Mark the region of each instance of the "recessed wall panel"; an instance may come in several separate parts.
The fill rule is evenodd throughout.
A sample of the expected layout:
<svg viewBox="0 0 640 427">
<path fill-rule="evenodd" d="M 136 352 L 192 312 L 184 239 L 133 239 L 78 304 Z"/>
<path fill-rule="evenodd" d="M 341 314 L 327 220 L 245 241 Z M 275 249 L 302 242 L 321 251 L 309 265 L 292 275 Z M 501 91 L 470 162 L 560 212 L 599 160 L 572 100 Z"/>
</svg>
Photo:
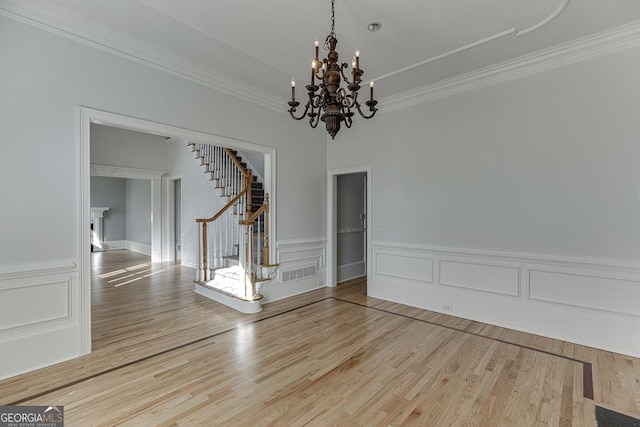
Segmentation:
<svg viewBox="0 0 640 427">
<path fill-rule="evenodd" d="M 532 299 L 606 311 L 640 316 L 640 281 L 628 280 L 602 275 L 587 275 L 537 270 L 530 270 L 530 283 L 529 298 Z"/>
<path fill-rule="evenodd" d="M 427 282 L 433 282 L 433 260 L 427 257 L 405 254 L 396 254 L 382 253 L 378 252 L 376 255 L 376 273 L 389 276 Z"/>
<path fill-rule="evenodd" d="M 65 319 L 71 317 L 70 306 L 70 292 L 71 286 L 69 281 L 58 281 L 60 282 L 44 283 L 27 286 L 22 286 L 0 290 L 0 330 L 7 330 L 19 327 L 47 322 L 60 319 Z"/>
<path fill-rule="evenodd" d="M 443 285 L 452 286 L 483 291 L 513 296 L 519 296 L 519 268 L 515 267 L 493 265 L 454 261 L 448 261 L 442 260 L 440 263 L 440 283 Z"/>
</svg>

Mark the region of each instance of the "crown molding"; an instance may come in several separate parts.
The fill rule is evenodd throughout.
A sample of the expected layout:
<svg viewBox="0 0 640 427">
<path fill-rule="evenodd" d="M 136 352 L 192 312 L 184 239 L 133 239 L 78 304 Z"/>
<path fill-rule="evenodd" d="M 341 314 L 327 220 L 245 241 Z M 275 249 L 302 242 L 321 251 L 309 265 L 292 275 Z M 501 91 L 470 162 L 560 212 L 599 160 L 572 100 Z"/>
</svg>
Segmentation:
<svg viewBox="0 0 640 427">
<path fill-rule="evenodd" d="M 558 6 L 555 11 L 554 11 L 547 17 L 536 24 L 522 30 L 515 30 L 515 36 L 521 36 L 539 29 L 546 25 L 558 17 L 567 7 L 570 1 L 571 0 L 561 0 Z"/>
<path fill-rule="evenodd" d="M 286 100 L 255 86 L 238 81 L 230 76 L 156 46 L 118 32 L 111 28 L 40 0 L 1 0 L 0 5 L 0 15 L 22 22 L 90 46 L 196 83 L 283 114 Z M 640 20 L 628 24 L 477 70 L 382 98 L 378 104 L 381 113 L 406 108 L 438 99 L 508 81 L 634 47 L 640 46 Z M 545 24 L 563 11 L 569 0 L 563 0 L 557 10 L 544 21 L 520 34 L 532 31 Z"/>
<path fill-rule="evenodd" d="M 81 43 L 179 77 L 244 100 L 281 113 L 285 112 L 286 99 L 277 97 L 260 88 L 236 80 L 230 76 L 156 46 L 123 34 L 107 26 L 47 3 L 37 0 L 24 1 L 18 0 L 3 0 L 0 4 L 0 15 L 19 21 L 73 40 Z"/>
<path fill-rule="evenodd" d="M 539 29 L 546 25 L 555 19 L 565 10 L 568 5 L 570 0 L 561 0 L 558 7 L 548 16 L 539 22 L 529 27 L 522 30 L 515 27 L 508 29 L 459 47 L 410 65 L 375 78 L 372 80 L 379 81 L 403 73 L 416 68 L 422 67 L 429 64 L 466 51 L 508 36 L 519 37 Z"/>
<path fill-rule="evenodd" d="M 509 81 L 556 68 L 639 46 L 640 42 L 640 20 L 628 24 L 539 51 L 497 64 L 397 94 L 380 99 L 379 106 L 382 113 L 405 108 L 428 102 L 445 97 Z"/>
<path fill-rule="evenodd" d="M 150 170 L 107 165 L 91 164 L 90 167 L 90 176 L 133 179 L 152 180 L 160 180 L 162 176 L 167 172 L 164 171 Z"/>
</svg>

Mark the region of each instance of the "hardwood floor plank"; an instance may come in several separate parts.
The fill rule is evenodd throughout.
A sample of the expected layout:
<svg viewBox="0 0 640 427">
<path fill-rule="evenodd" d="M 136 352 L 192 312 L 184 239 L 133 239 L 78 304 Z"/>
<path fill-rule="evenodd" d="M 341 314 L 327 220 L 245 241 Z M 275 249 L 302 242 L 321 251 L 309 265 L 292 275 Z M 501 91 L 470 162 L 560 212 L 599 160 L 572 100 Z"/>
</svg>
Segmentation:
<svg viewBox="0 0 640 427">
<path fill-rule="evenodd" d="M 170 263 L 150 264 L 148 258 L 122 250 L 93 256 L 93 354 L 0 382 L 0 404 L 19 402 L 23 404 L 64 405 L 67 425 L 253 425 L 339 425 L 570 426 L 595 426 L 595 402 L 635 417 L 640 417 L 640 360 L 633 358 L 379 300 L 366 296 L 366 281 L 360 279 L 334 289 L 322 289 L 266 305 L 260 314 L 243 315 L 193 293 L 192 270 Z M 586 365 L 592 365 L 594 400 L 585 398 Z"/>
</svg>

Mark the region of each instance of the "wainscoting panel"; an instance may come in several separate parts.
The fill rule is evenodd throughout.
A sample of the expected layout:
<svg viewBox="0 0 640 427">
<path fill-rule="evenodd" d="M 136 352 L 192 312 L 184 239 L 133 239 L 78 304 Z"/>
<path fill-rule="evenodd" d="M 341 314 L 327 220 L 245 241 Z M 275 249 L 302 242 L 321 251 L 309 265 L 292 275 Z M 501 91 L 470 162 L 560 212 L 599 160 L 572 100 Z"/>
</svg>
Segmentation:
<svg viewBox="0 0 640 427">
<path fill-rule="evenodd" d="M 320 266 L 324 267 L 326 262 L 326 239 L 322 238 L 312 238 L 310 239 L 284 240 L 277 243 L 277 262 L 280 263 L 297 261 L 305 259 L 316 259 Z"/>
<path fill-rule="evenodd" d="M 51 281 L 51 278 L 41 277 L 36 281 L 31 283 L 26 279 L 12 281 L 11 288 L 0 289 L 0 331 L 4 331 L 19 327 L 66 319 L 71 318 L 71 306 L 70 308 L 72 280 L 70 277 L 60 281 Z M 22 302 L 20 305 L 15 302 Z"/>
<path fill-rule="evenodd" d="M 263 304 L 324 287 L 326 279 L 326 238 L 310 238 L 308 239 L 286 240 L 279 240 L 276 245 L 276 258 L 279 265 L 277 272 L 273 280 L 262 287 L 260 292 L 264 297 Z"/>
<path fill-rule="evenodd" d="M 61 260 L 46 263 L 4 267 L 0 271 L 0 352 L 2 359 L 0 366 L 0 379 L 8 377 L 80 356 L 80 293 L 77 264 L 73 261 Z"/>
<path fill-rule="evenodd" d="M 519 296 L 520 292 L 520 268 L 486 264 L 444 260 L 440 260 L 440 284 L 444 285 L 477 290 L 512 296 Z"/>
<path fill-rule="evenodd" d="M 529 299 L 557 303 L 580 307 L 636 316 L 640 316 L 640 280 L 626 280 L 606 275 L 606 272 L 577 274 L 573 273 L 535 270 L 530 270 L 529 277 Z"/>
<path fill-rule="evenodd" d="M 388 276 L 403 279 L 407 279 L 429 283 L 433 282 L 433 259 L 425 254 L 421 254 L 409 252 L 378 252 L 374 251 L 375 257 L 375 270 L 376 274 Z"/>
<path fill-rule="evenodd" d="M 501 252 L 381 242 L 372 242 L 372 275 L 368 279 L 368 295 L 373 297 L 495 325 L 630 355 L 640 358 L 640 341 L 637 337 L 640 327 L 640 264 L 627 260 L 610 260 Z"/>
</svg>

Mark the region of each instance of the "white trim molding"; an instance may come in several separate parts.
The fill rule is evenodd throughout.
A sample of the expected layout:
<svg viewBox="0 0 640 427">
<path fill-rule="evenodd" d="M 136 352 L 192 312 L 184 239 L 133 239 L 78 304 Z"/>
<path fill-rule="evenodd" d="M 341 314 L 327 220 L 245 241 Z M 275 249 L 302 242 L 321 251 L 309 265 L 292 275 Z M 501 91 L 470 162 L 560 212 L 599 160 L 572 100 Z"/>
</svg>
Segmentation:
<svg viewBox="0 0 640 427">
<path fill-rule="evenodd" d="M 571 0 L 560 0 L 557 8 L 550 14 L 538 22 L 520 31 L 517 27 L 509 28 L 491 35 L 464 45 L 411 65 L 378 77 L 373 79 L 377 81 L 412 70 L 457 54 L 473 49 L 501 38 L 510 36 L 517 37 L 536 31 L 549 23 L 558 17 L 566 8 Z"/>
<path fill-rule="evenodd" d="M 278 240 L 276 244 L 277 259 L 277 263 L 296 261 L 309 258 L 313 259 L 317 259 L 320 267 L 324 267 L 326 263 L 326 247 L 327 239 L 323 238 L 307 238 L 304 239 Z"/>
<path fill-rule="evenodd" d="M 42 2 L 14 0 L 4 0 L 0 4 L 0 15 L 22 22 L 83 44 L 153 68 L 261 106 L 285 114 L 286 110 L 282 107 L 287 103 L 286 99 L 268 92 L 261 88 L 244 82 L 199 63 L 157 46 L 119 32 L 105 25 L 51 4 Z"/>
<path fill-rule="evenodd" d="M 326 282 L 326 240 L 323 236 L 299 239 L 285 240 L 277 240 L 275 247 L 276 257 L 278 265 L 278 273 L 272 281 L 265 284 L 260 290 L 264 297 L 263 304 L 290 297 L 324 287 Z M 282 272 L 314 268 L 315 274 L 302 275 L 294 280 L 282 281 Z"/>
<path fill-rule="evenodd" d="M 249 83 L 239 81 L 231 76 L 157 46 L 119 32 L 110 27 L 49 3 L 32 1 L 4 0 L 0 5 L 0 14 L 15 20 L 164 72 L 244 100 L 280 113 L 285 114 L 286 99 Z M 610 29 L 478 70 L 463 74 L 381 99 L 379 105 L 380 111 L 385 112 L 405 108 L 437 99 L 507 81 L 640 45 L 640 20 L 616 28 Z M 570 0 L 559 0 L 558 5 L 551 13 L 539 22 L 525 29 L 510 28 L 402 69 L 373 78 L 378 81 L 474 48 L 504 37 L 518 37 L 535 31 L 557 18 L 567 7 Z"/>
<path fill-rule="evenodd" d="M 277 206 L 276 187 L 276 148 L 257 144 L 136 118 L 90 108 L 79 106 L 78 110 L 77 167 L 79 171 L 78 190 L 79 197 L 78 204 L 78 252 L 80 256 L 79 269 L 80 283 L 79 287 L 80 299 L 78 310 L 81 320 L 79 345 L 83 355 L 91 352 L 91 294 L 89 233 L 90 207 L 90 177 L 92 172 L 109 174 L 114 177 L 116 173 L 128 174 L 129 177 L 151 174 L 152 180 L 153 228 L 158 224 L 158 236 L 161 236 L 162 229 L 161 204 L 161 185 L 164 172 L 96 165 L 92 168 L 90 162 L 90 131 L 92 123 L 115 127 L 200 143 L 220 145 L 241 150 L 265 153 L 265 191 L 269 193 L 272 201 L 269 228 L 275 240 L 277 233 L 276 210 Z M 156 246 L 152 232 L 152 260 L 161 260 L 161 238 Z M 276 256 L 273 250 L 271 263 L 275 263 Z"/>
<path fill-rule="evenodd" d="M 358 261 L 337 266 L 337 283 L 345 282 L 345 281 L 361 277 L 366 277 L 366 260 Z"/>
<path fill-rule="evenodd" d="M 48 275 L 58 273 L 78 272 L 78 263 L 74 260 L 69 259 L 67 260 L 54 260 L 31 263 L 8 265 L 0 266 L 0 280 L 15 279 L 25 277 L 32 277 L 42 275 Z"/>
<path fill-rule="evenodd" d="M 2 354 L 2 363 L 0 367 L 0 380 L 5 378 L 80 356 L 82 351 L 78 341 L 81 328 L 81 294 L 78 277 L 78 263 L 73 260 L 53 260 L 49 261 L 0 267 L 0 354 Z"/>
<path fill-rule="evenodd" d="M 356 173 L 366 173 L 366 224 L 365 228 L 366 238 L 366 275 L 370 277 L 372 266 L 372 240 L 371 236 L 373 211 L 373 194 L 372 189 L 373 182 L 372 165 L 361 165 L 329 170 L 327 172 L 327 286 L 333 287 L 337 285 L 338 281 L 337 250 L 337 236 L 338 232 L 337 223 L 337 177 L 340 175 Z"/>
<path fill-rule="evenodd" d="M 136 242 L 130 241 L 126 241 L 126 249 L 130 251 L 149 256 L 153 255 L 152 254 L 152 246 Z"/>
<path fill-rule="evenodd" d="M 616 52 L 640 46 L 640 20 L 628 24 L 529 54 L 517 58 L 476 70 L 383 98 L 379 102 L 379 108 L 382 113 L 401 109 L 429 102 L 434 100 L 516 79 Z"/>
<path fill-rule="evenodd" d="M 167 172 L 163 171 L 139 169 L 105 165 L 91 164 L 91 176 L 121 178 L 130 179 L 153 180 L 160 180 L 162 176 Z"/>
<path fill-rule="evenodd" d="M 374 274 L 368 279 L 368 294 L 374 297 L 509 328 L 639 357 L 640 353 L 640 340 L 632 339 L 640 328 L 640 263 L 630 260 L 572 257 L 444 247 L 376 241 L 373 245 Z"/>
</svg>

